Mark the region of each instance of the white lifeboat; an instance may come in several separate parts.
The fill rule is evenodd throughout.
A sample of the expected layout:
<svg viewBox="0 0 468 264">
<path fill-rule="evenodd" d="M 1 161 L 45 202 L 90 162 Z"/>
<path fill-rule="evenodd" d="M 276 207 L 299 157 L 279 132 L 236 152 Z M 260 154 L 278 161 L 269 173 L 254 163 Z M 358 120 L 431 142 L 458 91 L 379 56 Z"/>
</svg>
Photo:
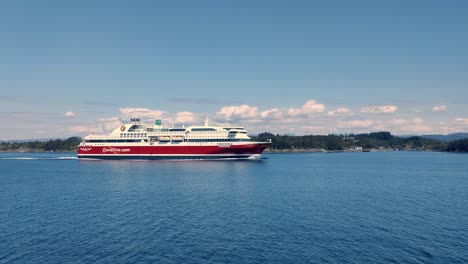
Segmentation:
<svg viewBox="0 0 468 264">
<path fill-rule="evenodd" d="M 184 140 L 185 139 L 181 136 L 173 136 L 172 139 L 172 141 L 176 142 L 180 142 Z"/>
<path fill-rule="evenodd" d="M 161 142 L 169 142 L 170 141 L 170 137 L 168 136 L 162 136 L 157 139 Z"/>
</svg>

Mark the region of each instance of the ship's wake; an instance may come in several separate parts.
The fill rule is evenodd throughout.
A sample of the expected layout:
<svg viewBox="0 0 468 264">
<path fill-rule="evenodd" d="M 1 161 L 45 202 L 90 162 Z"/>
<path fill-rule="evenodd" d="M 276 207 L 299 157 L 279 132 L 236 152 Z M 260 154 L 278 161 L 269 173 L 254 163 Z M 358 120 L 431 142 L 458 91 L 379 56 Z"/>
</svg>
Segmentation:
<svg viewBox="0 0 468 264">
<path fill-rule="evenodd" d="M 79 158 L 72 156 L 65 156 L 61 157 L 0 157 L 0 160 L 76 160 Z"/>
</svg>

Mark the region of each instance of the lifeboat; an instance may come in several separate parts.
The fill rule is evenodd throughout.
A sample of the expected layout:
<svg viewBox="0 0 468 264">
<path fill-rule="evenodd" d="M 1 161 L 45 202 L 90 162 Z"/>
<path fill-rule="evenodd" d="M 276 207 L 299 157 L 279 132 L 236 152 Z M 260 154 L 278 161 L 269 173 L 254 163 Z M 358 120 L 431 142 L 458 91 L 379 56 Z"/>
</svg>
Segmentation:
<svg viewBox="0 0 468 264">
<path fill-rule="evenodd" d="M 173 136 L 172 139 L 173 142 L 181 142 L 185 139 L 181 136 Z"/>
<path fill-rule="evenodd" d="M 158 138 L 159 142 L 169 142 L 170 141 L 170 137 L 168 136 L 162 136 Z"/>
</svg>

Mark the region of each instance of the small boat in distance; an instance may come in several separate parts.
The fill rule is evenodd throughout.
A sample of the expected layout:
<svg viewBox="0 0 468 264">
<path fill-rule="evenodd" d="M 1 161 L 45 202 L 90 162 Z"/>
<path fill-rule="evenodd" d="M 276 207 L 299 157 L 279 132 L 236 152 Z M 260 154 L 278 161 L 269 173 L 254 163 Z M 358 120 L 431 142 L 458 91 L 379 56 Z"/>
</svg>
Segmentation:
<svg viewBox="0 0 468 264">
<path fill-rule="evenodd" d="M 96 135 L 92 134 L 85 137 L 78 147 L 78 158 L 97 159 L 221 159 L 232 158 L 237 159 L 258 158 L 265 148 L 271 144 L 271 140 L 264 142 L 258 142 L 254 141 L 247 135 L 247 131 L 242 127 L 226 127 L 210 126 L 207 119 L 203 126 L 194 126 L 174 128 L 164 128 L 161 124 L 161 119 L 156 119 L 154 125 L 148 125 L 141 123 L 140 119 L 136 118 L 132 118 L 130 123 L 125 124 L 117 128 L 108 135 Z"/>
</svg>

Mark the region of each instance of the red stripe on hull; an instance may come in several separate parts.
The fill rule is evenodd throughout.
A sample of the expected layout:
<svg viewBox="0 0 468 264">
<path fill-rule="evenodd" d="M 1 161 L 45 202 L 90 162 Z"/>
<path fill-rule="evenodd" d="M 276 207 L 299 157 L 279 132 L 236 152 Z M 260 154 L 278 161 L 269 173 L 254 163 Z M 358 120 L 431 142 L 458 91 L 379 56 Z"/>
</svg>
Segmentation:
<svg viewBox="0 0 468 264">
<path fill-rule="evenodd" d="M 264 149 L 268 147 L 270 143 L 256 143 L 254 144 L 232 145 L 229 147 L 222 147 L 215 145 L 205 146 L 181 145 L 173 146 L 175 145 L 163 146 L 78 146 L 78 156 L 97 155 L 172 155 L 210 155 L 233 154 L 248 154 L 253 155 L 262 153 Z"/>
</svg>

